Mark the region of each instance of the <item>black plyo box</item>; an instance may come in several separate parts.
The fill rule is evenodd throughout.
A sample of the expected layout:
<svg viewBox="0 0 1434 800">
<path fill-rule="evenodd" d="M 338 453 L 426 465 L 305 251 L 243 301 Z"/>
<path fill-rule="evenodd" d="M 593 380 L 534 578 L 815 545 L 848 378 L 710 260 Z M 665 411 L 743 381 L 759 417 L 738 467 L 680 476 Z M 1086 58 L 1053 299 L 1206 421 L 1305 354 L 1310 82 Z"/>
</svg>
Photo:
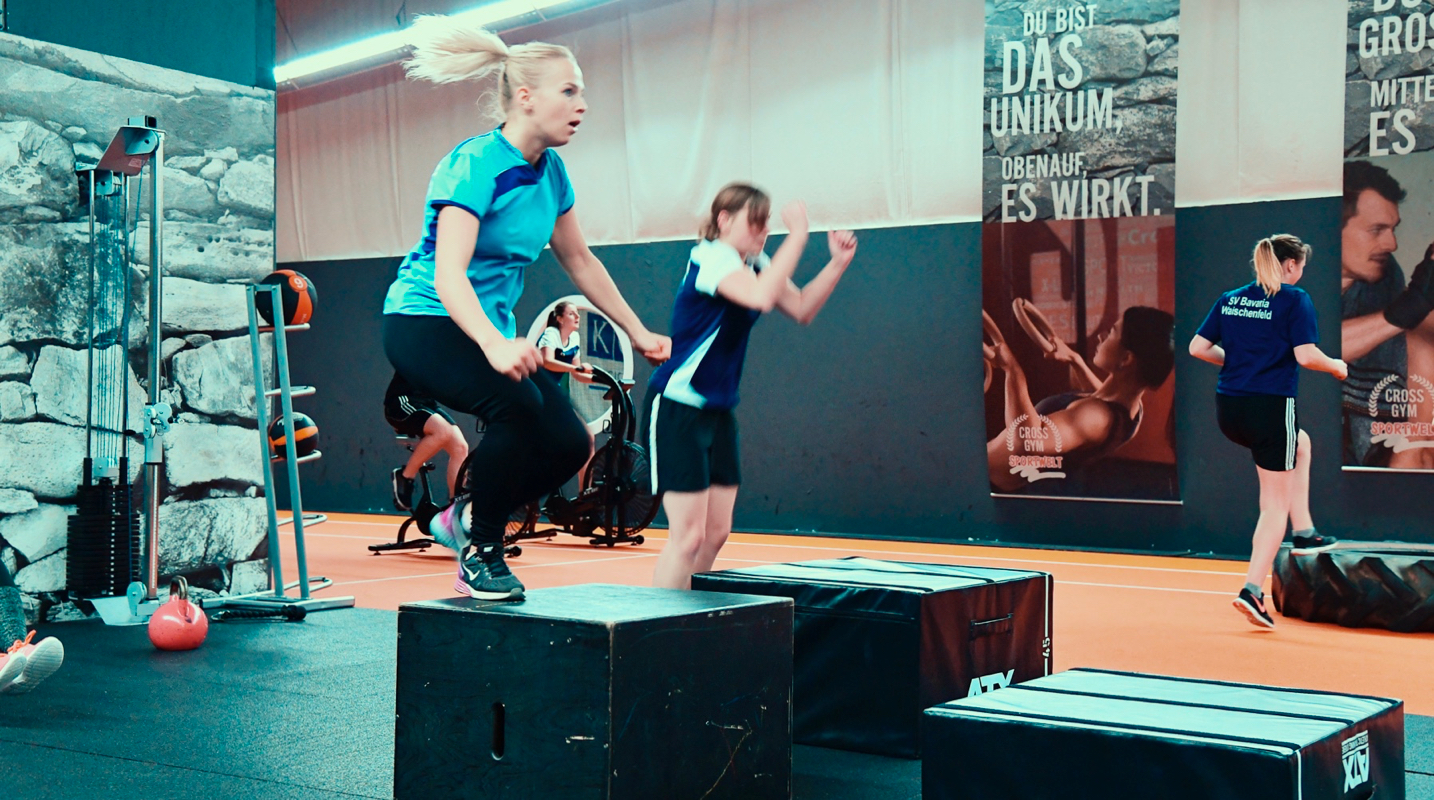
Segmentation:
<svg viewBox="0 0 1434 800">
<path fill-rule="evenodd" d="M 727 798 L 788 800 L 791 790 L 792 604 L 782 599 L 624 586 L 580 585 L 531 591 L 523 603 L 496 603 L 457 599 L 407 604 L 399 608 L 394 800 L 477 798 L 488 800 Z"/>
<path fill-rule="evenodd" d="M 1403 703 L 1397 700 L 1282 688 L 1076 668 L 1006 690 L 940 705 L 924 713 L 923 800 L 966 798 L 1145 798 L 1245 800 L 1402 800 L 1405 796 Z"/>
<path fill-rule="evenodd" d="M 905 757 L 920 756 L 921 712 L 932 705 L 1043 676 L 1050 672 L 1052 583 L 1049 574 L 1031 571 L 884 561 L 854 557 L 744 568 L 694 575 L 694 589 L 792 598 L 795 603 L 795 640 L 794 739 L 799 743 Z"/>
</svg>

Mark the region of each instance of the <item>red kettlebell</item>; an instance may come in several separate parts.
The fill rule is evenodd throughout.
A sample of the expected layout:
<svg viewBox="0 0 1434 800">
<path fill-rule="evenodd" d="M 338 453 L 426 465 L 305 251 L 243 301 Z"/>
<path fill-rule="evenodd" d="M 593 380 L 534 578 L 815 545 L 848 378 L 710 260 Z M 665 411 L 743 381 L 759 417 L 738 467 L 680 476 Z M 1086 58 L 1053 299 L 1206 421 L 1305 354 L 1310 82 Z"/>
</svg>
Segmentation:
<svg viewBox="0 0 1434 800">
<path fill-rule="evenodd" d="M 169 600 L 159 607 L 151 617 L 148 626 L 148 634 L 151 641 L 158 649 L 172 651 L 196 650 L 207 638 L 209 621 L 201 607 L 189 601 L 187 581 L 182 577 L 175 577 L 171 584 Z"/>
</svg>

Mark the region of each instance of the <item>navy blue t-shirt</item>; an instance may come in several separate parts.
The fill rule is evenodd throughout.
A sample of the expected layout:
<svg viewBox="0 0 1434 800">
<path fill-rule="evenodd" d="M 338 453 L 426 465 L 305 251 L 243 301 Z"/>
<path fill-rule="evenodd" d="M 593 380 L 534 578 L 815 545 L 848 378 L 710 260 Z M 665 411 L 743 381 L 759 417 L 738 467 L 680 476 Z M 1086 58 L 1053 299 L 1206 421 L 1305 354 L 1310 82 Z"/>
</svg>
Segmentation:
<svg viewBox="0 0 1434 800">
<path fill-rule="evenodd" d="M 750 332 L 761 313 L 728 300 L 718 293 L 718 286 L 726 276 L 744 269 L 757 273 L 770 265 L 770 259 L 762 252 L 749 265 L 731 245 L 719 241 L 703 240 L 693 248 L 674 306 L 671 328 L 672 357 L 654 371 L 649 382 L 649 398 L 657 395 L 695 408 L 721 410 L 735 409 L 739 399 L 738 391 Z"/>
<path fill-rule="evenodd" d="M 1276 294 L 1269 297 L 1259 283 L 1252 283 L 1223 294 L 1196 333 L 1225 349 L 1225 362 L 1220 372 L 1217 387 L 1217 393 L 1233 396 L 1269 395 L 1296 397 L 1299 367 L 1293 352 L 1295 347 L 1318 342 L 1316 315 L 1308 293 L 1285 283 Z"/>
</svg>

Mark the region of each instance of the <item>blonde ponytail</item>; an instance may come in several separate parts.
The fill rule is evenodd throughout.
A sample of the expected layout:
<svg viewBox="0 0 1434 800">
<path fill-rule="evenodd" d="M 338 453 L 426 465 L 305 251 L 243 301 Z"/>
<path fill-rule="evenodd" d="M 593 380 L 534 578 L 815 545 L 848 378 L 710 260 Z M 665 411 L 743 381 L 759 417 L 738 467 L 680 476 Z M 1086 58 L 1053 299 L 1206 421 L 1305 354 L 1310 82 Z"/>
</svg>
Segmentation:
<svg viewBox="0 0 1434 800">
<path fill-rule="evenodd" d="M 1297 237 L 1289 234 L 1277 234 L 1261 240 L 1256 245 L 1253 258 L 1256 280 L 1265 291 L 1267 296 L 1271 296 L 1279 292 L 1283 281 L 1283 261 L 1292 260 L 1301 263 L 1307 260 L 1312 253 L 1312 248 Z"/>
<path fill-rule="evenodd" d="M 409 41 L 414 49 L 413 55 L 403 63 L 408 77 L 438 83 L 452 83 L 479 78 L 501 68 L 509 56 L 509 48 L 497 35 L 479 25 L 442 15 L 423 15 L 415 19 L 409 32 Z"/>
<path fill-rule="evenodd" d="M 1282 283 L 1282 269 L 1280 263 L 1275 257 L 1272 241 L 1268 238 L 1258 241 L 1254 253 L 1254 266 L 1257 281 L 1264 290 L 1267 296 L 1276 294 L 1280 290 Z"/>
<path fill-rule="evenodd" d="M 504 120 L 513 99 L 513 89 L 522 86 L 535 87 L 549 59 L 564 58 L 576 65 L 576 60 L 568 47 L 541 42 L 531 42 L 510 47 L 495 34 L 478 24 L 464 20 L 462 16 L 427 15 L 416 18 L 410 30 L 409 40 L 414 49 L 413 56 L 403 63 L 408 77 L 442 84 L 480 79 L 492 73 L 498 73 L 499 99 L 489 111 L 500 120 Z"/>
</svg>

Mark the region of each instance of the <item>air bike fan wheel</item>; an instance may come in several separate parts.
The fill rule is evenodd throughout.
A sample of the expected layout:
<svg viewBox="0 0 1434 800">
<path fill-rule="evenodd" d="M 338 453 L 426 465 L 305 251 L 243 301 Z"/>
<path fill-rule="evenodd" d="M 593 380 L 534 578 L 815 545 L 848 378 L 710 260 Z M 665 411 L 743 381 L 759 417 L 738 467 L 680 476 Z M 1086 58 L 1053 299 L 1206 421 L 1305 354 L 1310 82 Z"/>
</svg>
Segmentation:
<svg viewBox="0 0 1434 800">
<path fill-rule="evenodd" d="M 605 530 L 608 536 L 617 539 L 631 539 L 634 544 L 641 545 L 645 538 L 636 534 L 650 526 L 660 507 L 660 499 L 652 493 L 651 468 L 647 454 L 641 446 L 629 441 L 613 439 L 599 448 L 592 460 L 584 490 L 606 486 L 621 500 L 608 508 L 599 526 Z"/>
</svg>

